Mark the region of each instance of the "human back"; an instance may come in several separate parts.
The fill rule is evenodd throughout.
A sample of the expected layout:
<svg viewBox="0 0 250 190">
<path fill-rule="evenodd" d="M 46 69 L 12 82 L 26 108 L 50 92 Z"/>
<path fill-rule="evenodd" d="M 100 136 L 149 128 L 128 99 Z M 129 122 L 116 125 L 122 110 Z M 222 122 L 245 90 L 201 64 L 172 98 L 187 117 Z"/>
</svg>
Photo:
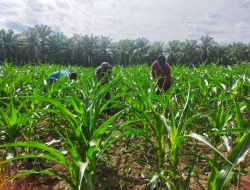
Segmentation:
<svg viewBox="0 0 250 190">
<path fill-rule="evenodd" d="M 110 80 L 112 73 L 112 66 L 107 62 L 102 62 L 100 66 L 98 67 L 97 68 L 95 74 L 95 78 L 96 76 L 97 81 L 101 81 L 102 84 L 107 84 Z"/>
<path fill-rule="evenodd" d="M 48 81 L 50 82 L 54 82 L 56 81 L 61 77 L 65 77 L 70 79 L 71 80 L 76 80 L 77 76 L 78 75 L 74 72 L 71 72 L 71 73 L 67 70 L 58 70 L 60 71 L 56 71 L 49 75 L 51 76 L 48 77 Z"/>
<path fill-rule="evenodd" d="M 152 63 L 151 68 L 151 73 L 153 78 L 157 78 L 158 79 L 157 84 L 157 93 L 168 90 L 171 86 L 171 66 L 166 61 L 165 56 L 161 55 Z"/>
</svg>

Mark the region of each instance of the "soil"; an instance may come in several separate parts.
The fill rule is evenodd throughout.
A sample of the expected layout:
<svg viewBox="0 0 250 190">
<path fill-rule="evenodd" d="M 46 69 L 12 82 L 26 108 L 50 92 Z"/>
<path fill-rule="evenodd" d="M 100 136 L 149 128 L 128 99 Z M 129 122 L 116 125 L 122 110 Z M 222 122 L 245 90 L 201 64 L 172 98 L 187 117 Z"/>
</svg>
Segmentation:
<svg viewBox="0 0 250 190">
<path fill-rule="evenodd" d="M 143 149 L 145 141 L 138 137 L 132 136 L 128 138 L 121 139 L 112 146 L 97 167 L 96 177 L 94 182 L 97 190 L 145 190 L 150 179 L 148 177 L 152 175 L 152 172 L 157 170 L 157 164 L 155 156 L 154 158 L 155 153 L 150 149 L 146 150 Z M 0 190 L 50 190 L 69 189 L 69 186 L 63 181 L 51 176 L 35 174 L 34 174 L 11 181 L 0 188 Z M 204 160 L 197 164 L 196 169 L 197 175 L 192 176 L 190 182 L 190 190 L 203 190 L 207 189 L 207 183 L 209 168 Z M 29 162 L 17 162 L 15 166 L 9 165 L 11 171 L 6 170 L 4 174 L 0 172 L 0 182 L 10 174 L 16 173 L 25 169 L 29 169 L 30 165 Z M 250 190 L 250 176 L 243 176 L 242 175 L 239 190 Z M 180 169 L 189 165 L 193 161 L 184 157 L 180 161 Z M 59 165 L 50 165 L 54 170 L 65 173 L 64 169 Z M 49 166 L 40 161 L 37 162 L 35 167 L 44 168 Z M 54 138 L 50 136 L 43 136 L 44 141 L 49 142 Z M 205 155 L 209 155 L 209 152 L 202 148 L 199 153 Z M 250 154 L 248 153 L 245 163 L 249 166 L 250 160 Z M 230 190 L 237 190 L 235 183 L 230 188 Z M 190 150 L 190 146 L 185 146 L 181 153 L 184 153 L 186 148 Z M 248 175 L 250 174 L 250 169 L 248 166 L 247 171 Z"/>
</svg>

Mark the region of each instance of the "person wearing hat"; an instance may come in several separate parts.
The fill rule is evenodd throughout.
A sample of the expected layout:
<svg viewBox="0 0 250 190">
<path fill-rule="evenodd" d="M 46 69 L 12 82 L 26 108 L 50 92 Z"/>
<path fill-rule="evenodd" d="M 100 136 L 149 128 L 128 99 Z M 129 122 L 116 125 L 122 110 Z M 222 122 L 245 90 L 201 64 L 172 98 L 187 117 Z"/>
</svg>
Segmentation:
<svg viewBox="0 0 250 190">
<path fill-rule="evenodd" d="M 74 72 L 70 73 L 69 71 L 65 70 L 59 70 L 61 71 L 56 71 L 51 74 L 48 78 L 48 81 L 51 83 L 56 81 L 60 78 L 58 77 L 67 77 L 71 80 L 76 80 L 77 76 L 78 75 Z"/>
<path fill-rule="evenodd" d="M 168 90 L 171 86 L 171 66 L 166 61 L 166 59 L 164 55 L 161 55 L 152 63 L 151 68 L 151 74 L 154 79 L 158 79 L 157 83 L 157 87 L 156 91 L 158 95 L 159 94 L 163 92 Z"/>
</svg>

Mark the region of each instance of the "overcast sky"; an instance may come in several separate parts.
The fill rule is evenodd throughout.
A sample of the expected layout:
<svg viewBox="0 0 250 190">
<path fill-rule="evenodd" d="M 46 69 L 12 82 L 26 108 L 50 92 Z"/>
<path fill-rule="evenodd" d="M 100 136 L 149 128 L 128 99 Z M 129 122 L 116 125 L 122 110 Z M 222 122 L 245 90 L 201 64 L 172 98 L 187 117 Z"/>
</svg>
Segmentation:
<svg viewBox="0 0 250 190">
<path fill-rule="evenodd" d="M 86 34 L 102 35 L 111 37 L 115 41 L 122 39 L 135 39 L 138 37 L 147 37 L 151 42 L 158 41 L 167 42 L 171 40 L 177 40 L 194 39 L 199 40 L 201 36 L 208 35 L 214 37 L 216 42 L 225 43 L 239 42 L 250 43 L 250 0 L 130 0 L 37 0 L 0 0 L 0 29 L 6 29 L 10 28 L 18 32 L 20 32 L 27 27 L 32 27 L 37 24 L 45 24 L 52 27 L 52 31 L 59 31 L 70 37 L 73 33 Z"/>
</svg>

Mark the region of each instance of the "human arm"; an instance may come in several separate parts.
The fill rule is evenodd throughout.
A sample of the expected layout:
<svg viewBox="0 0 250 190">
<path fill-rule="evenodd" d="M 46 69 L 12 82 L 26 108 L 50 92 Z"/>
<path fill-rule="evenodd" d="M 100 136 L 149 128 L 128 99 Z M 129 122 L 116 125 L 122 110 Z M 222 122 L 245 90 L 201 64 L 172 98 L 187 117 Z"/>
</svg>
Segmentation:
<svg viewBox="0 0 250 190">
<path fill-rule="evenodd" d="M 100 80 L 101 76 L 101 67 L 99 67 L 101 66 L 97 67 L 95 74 L 95 78 L 98 80 Z"/>
<path fill-rule="evenodd" d="M 156 78 L 157 74 L 156 69 L 156 63 L 154 62 L 151 66 L 151 75 L 153 79 Z"/>
<path fill-rule="evenodd" d="M 164 74 L 163 88 L 164 87 L 166 89 L 170 88 L 171 84 L 171 67 L 167 62 L 166 64 L 166 70 Z"/>
<path fill-rule="evenodd" d="M 154 70 L 152 68 L 151 73 L 151 75 L 153 79 L 154 79 L 156 75 Z"/>
</svg>

